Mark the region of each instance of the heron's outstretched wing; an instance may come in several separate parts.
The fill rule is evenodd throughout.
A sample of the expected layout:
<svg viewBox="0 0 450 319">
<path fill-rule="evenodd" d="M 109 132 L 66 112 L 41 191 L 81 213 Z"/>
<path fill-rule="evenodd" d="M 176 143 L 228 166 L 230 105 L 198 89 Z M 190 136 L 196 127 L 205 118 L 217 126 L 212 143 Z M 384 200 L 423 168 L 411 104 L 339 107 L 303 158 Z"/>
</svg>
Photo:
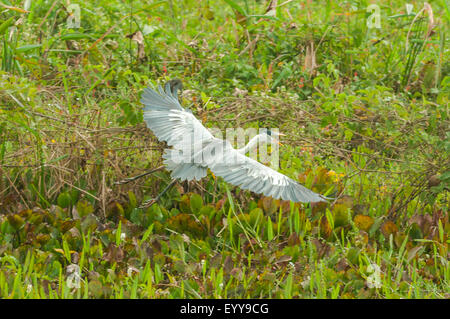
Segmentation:
<svg viewBox="0 0 450 319">
<path fill-rule="evenodd" d="M 223 177 L 226 182 L 247 190 L 258 193 L 278 199 L 287 200 L 295 202 L 315 202 L 326 201 L 327 198 L 308 189 L 292 179 L 240 153 L 235 149 L 230 146 L 224 148 L 222 157 L 210 162 L 209 168 L 215 175 Z"/>
<path fill-rule="evenodd" d="M 185 150 L 186 146 L 193 147 L 200 146 L 204 153 L 202 158 L 209 158 L 204 162 L 200 161 L 192 166 L 198 166 L 202 168 L 201 172 L 190 172 L 191 167 L 180 166 L 179 170 L 184 169 L 189 171 L 180 173 L 181 178 L 189 179 L 193 176 L 201 177 L 205 175 L 207 165 L 213 173 L 224 178 L 224 180 L 232 184 L 248 190 L 278 199 L 289 200 L 295 202 L 314 202 L 325 201 L 326 198 L 304 187 L 292 179 L 240 153 L 225 141 L 217 139 L 199 122 L 191 112 L 182 108 L 177 98 L 170 90 L 170 86 L 166 85 L 165 91 L 159 86 L 159 93 L 149 88 L 144 90 L 141 101 L 145 105 L 144 112 L 144 119 L 147 125 L 160 141 L 166 141 L 168 145 L 180 150 Z M 223 152 L 214 152 L 219 144 Z M 174 172 L 179 166 L 174 165 Z"/>
<path fill-rule="evenodd" d="M 192 113 L 181 106 L 176 96 L 172 94 L 170 87 L 166 85 L 165 92 L 160 85 L 158 88 L 159 93 L 150 88 L 146 88 L 142 96 L 141 101 L 145 106 L 143 116 L 146 123 L 160 141 L 165 141 L 170 146 L 180 149 L 186 147 L 185 143 L 199 143 L 204 140 L 213 138 L 212 134 L 198 121 Z"/>
</svg>

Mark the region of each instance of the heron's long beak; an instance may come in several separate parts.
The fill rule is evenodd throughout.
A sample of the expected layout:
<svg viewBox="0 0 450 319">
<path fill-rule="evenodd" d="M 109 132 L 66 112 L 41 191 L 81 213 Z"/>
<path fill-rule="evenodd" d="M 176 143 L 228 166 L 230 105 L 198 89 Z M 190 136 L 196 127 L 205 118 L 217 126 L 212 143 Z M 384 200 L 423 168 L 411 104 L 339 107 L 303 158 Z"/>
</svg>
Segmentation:
<svg viewBox="0 0 450 319">
<path fill-rule="evenodd" d="M 286 134 L 280 133 L 277 135 L 282 136 L 286 136 Z M 277 141 L 280 146 L 284 146 L 283 145 L 279 140 Z"/>
</svg>

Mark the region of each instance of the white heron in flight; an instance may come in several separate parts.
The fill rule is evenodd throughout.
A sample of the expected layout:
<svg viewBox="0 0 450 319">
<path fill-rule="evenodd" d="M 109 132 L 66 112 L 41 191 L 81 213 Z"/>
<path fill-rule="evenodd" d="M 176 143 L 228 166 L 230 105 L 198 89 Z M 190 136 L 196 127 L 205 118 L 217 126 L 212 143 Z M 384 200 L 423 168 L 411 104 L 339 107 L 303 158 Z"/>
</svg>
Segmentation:
<svg viewBox="0 0 450 319">
<path fill-rule="evenodd" d="M 156 198 L 144 203 L 143 207 L 148 207 L 154 203 L 178 180 L 199 180 L 206 176 L 208 167 L 214 175 L 222 177 L 225 181 L 240 188 L 277 199 L 288 200 L 294 202 L 317 202 L 324 201 L 328 198 L 314 192 L 288 177 L 267 166 L 245 155 L 259 140 L 269 143 L 274 139 L 279 139 L 274 132 L 267 131 L 255 136 L 243 149 L 236 149 L 227 141 L 214 137 L 189 110 L 183 108 L 178 99 L 178 90 L 182 90 L 182 84 L 180 80 L 176 79 L 166 82 L 164 90 L 158 85 L 158 92 L 150 88 L 145 88 L 140 101 L 145 105 L 143 116 L 147 125 L 160 141 L 165 141 L 170 148 L 166 149 L 163 155 L 165 165 L 171 172 L 172 182 Z M 184 152 L 186 148 L 195 150 L 192 152 Z M 154 170 L 136 177 L 144 176 L 156 170 Z M 134 177 L 123 182 L 134 180 Z"/>
</svg>

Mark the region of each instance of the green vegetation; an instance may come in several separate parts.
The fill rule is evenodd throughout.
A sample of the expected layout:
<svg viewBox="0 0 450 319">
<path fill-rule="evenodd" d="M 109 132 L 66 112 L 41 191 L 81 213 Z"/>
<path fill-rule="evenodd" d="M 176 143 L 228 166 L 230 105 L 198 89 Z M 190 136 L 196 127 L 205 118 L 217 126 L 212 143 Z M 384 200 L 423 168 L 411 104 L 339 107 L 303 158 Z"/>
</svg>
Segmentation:
<svg viewBox="0 0 450 319">
<path fill-rule="evenodd" d="M 448 36 L 450 9 L 446 0 L 429 1 L 432 11 L 420 1 L 408 1 L 414 7 L 408 12 L 404 1 L 379 0 L 380 28 L 367 28 L 370 1 L 284 1 L 242 0 L 124 1 L 2 0 L 0 10 L 0 298 L 449 298 L 450 285 L 449 248 L 449 211 L 450 165 L 449 96 L 450 86 Z M 121 186 L 113 183 L 161 165 L 163 147 L 144 125 L 139 95 L 143 88 L 177 77 L 184 81 L 183 103 L 208 127 L 278 127 L 286 136 L 280 149 L 280 171 L 320 193 L 338 198 L 327 204 L 295 204 L 277 201 L 234 188 L 211 175 L 200 182 L 180 183 L 149 209 L 138 208 L 143 201 L 153 197 L 171 181 L 167 170 Z M 78 19 L 69 2 L 80 5 L 80 27 L 75 29 Z"/>
</svg>

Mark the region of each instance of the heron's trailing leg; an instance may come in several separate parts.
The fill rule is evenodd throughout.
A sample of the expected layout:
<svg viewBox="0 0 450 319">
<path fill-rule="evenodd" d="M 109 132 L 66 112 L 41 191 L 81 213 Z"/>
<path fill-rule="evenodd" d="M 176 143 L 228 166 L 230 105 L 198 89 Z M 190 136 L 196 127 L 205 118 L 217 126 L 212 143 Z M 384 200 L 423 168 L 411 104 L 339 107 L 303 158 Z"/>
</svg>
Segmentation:
<svg viewBox="0 0 450 319">
<path fill-rule="evenodd" d="M 125 184 L 131 182 L 148 175 L 160 170 L 161 170 L 165 167 L 163 166 L 159 166 L 161 167 L 158 167 L 142 174 L 138 175 L 134 177 L 127 178 L 116 182 L 114 184 L 118 185 L 119 184 Z"/>
<path fill-rule="evenodd" d="M 139 208 L 147 208 L 151 206 L 155 203 L 158 202 L 161 197 L 178 181 L 175 179 L 174 179 L 164 188 L 162 192 L 158 194 L 156 198 L 145 201 Z"/>
</svg>

